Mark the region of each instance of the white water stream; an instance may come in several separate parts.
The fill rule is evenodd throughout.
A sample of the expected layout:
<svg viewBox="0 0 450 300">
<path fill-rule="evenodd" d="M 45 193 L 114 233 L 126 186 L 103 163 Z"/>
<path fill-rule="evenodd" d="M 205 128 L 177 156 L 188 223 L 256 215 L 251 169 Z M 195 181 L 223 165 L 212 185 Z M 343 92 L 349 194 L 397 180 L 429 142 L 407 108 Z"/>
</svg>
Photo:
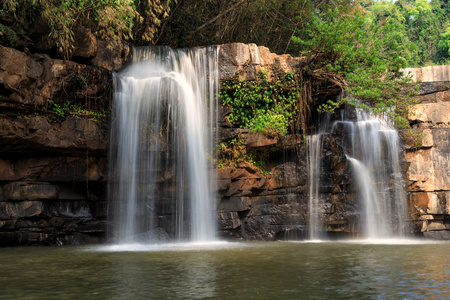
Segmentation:
<svg viewBox="0 0 450 300">
<path fill-rule="evenodd" d="M 387 117 L 380 117 L 369 114 L 357 107 L 357 122 L 348 121 L 338 122 L 348 134 L 351 142 L 352 153 L 347 153 L 347 157 L 351 163 L 357 198 L 362 206 L 360 218 L 363 237 L 368 239 L 399 238 L 406 236 L 406 200 L 400 166 L 400 150 L 398 133 L 393 127 Z"/>
<path fill-rule="evenodd" d="M 320 171 L 321 163 L 320 165 L 321 147 L 321 135 L 319 134 L 312 135 L 306 136 L 307 162 L 308 171 L 309 193 L 309 240 L 315 240 L 320 239 L 320 232 L 322 231 L 319 213 L 320 207 L 319 191 L 320 177 Z"/>
<path fill-rule="evenodd" d="M 214 156 L 215 135 L 217 124 L 218 67 L 218 51 L 217 47 L 182 50 L 175 50 L 165 47 L 135 49 L 133 54 L 134 60 L 130 66 L 121 72 L 114 75 L 115 84 L 114 105 L 111 133 L 110 172 L 110 196 L 112 204 L 109 211 L 113 225 L 112 236 L 119 243 L 164 241 L 168 239 L 185 240 L 199 242 L 215 240 L 216 229 L 215 214 L 216 199 L 213 186 L 214 171 L 211 160 Z"/>
</svg>

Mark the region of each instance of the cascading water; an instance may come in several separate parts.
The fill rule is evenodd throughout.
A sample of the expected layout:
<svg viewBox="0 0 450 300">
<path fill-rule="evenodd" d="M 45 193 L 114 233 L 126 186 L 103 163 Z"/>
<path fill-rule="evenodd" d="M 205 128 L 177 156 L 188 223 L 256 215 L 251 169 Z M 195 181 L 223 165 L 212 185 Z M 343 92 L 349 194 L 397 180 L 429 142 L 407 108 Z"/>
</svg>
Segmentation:
<svg viewBox="0 0 450 300">
<path fill-rule="evenodd" d="M 306 136 L 307 158 L 308 173 L 309 191 L 309 240 L 315 240 L 320 238 L 319 234 L 320 232 L 321 226 L 319 218 L 319 211 L 320 207 L 319 198 L 320 169 L 321 136 L 321 135 L 319 134 L 312 135 Z"/>
<path fill-rule="evenodd" d="M 336 122 L 334 126 L 342 126 L 342 130 L 347 133 L 351 146 L 351 153 L 346 154 L 352 166 L 354 178 L 357 188 L 357 194 L 363 207 L 361 217 L 363 235 L 367 238 L 374 239 L 401 237 L 406 236 L 406 218 L 405 197 L 399 159 L 400 151 L 398 132 L 393 127 L 387 118 L 378 117 L 368 114 L 361 109 L 356 108 L 357 122 L 344 121 Z"/>
<path fill-rule="evenodd" d="M 321 154 L 322 144 L 321 142 L 322 136 L 327 130 L 330 120 L 330 114 L 324 114 L 318 124 L 319 129 L 317 134 L 305 136 L 307 160 L 307 168 L 309 191 L 309 240 L 316 240 L 321 238 L 321 233 L 323 230 L 320 220 L 320 214 L 321 216 L 320 208 L 321 206 L 319 193 L 321 162 Z"/>
<path fill-rule="evenodd" d="M 172 237 L 177 240 L 204 241 L 214 240 L 216 231 L 215 212 L 216 198 L 212 184 L 214 172 L 211 161 L 214 156 L 215 132 L 217 125 L 218 65 L 218 47 L 183 50 L 174 50 L 166 47 L 136 48 L 133 54 L 134 60 L 130 67 L 115 75 L 114 105 L 111 134 L 110 169 L 110 212 L 113 236 L 118 243 L 141 242 L 154 242 Z"/>
</svg>

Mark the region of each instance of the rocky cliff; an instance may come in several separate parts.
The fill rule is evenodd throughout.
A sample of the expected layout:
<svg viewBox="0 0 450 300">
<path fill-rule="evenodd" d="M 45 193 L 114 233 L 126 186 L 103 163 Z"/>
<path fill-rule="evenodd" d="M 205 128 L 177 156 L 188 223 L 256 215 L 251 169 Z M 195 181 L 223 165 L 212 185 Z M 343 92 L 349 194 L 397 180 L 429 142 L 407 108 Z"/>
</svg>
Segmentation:
<svg viewBox="0 0 450 300">
<path fill-rule="evenodd" d="M 107 198 L 109 119 L 112 80 L 111 71 L 120 70 L 131 57 L 127 45 L 96 42 L 88 47 L 92 52 L 83 64 L 51 58 L 47 55 L 31 54 L 0 46 L 0 245 L 57 244 L 71 244 L 105 241 L 107 223 Z M 223 119 L 220 123 L 220 140 L 225 141 L 234 138 L 240 140 L 251 151 L 263 153 L 269 158 L 264 175 L 259 168 L 251 166 L 219 170 L 218 187 L 218 218 L 220 235 L 225 238 L 252 240 L 270 240 L 305 236 L 308 222 L 308 183 L 306 167 L 305 145 L 298 136 L 290 136 L 285 140 L 272 139 L 240 129 L 232 128 Z M 411 110 L 410 120 L 415 128 L 422 132 L 423 142 L 421 148 L 404 150 L 407 169 L 409 198 L 417 231 L 438 238 L 449 238 L 446 229 L 450 228 L 447 220 L 450 208 L 449 173 L 449 123 L 447 111 L 450 83 L 441 81 L 421 84 L 420 103 Z M 327 134 L 322 136 L 320 203 L 320 217 L 323 230 L 335 235 L 358 233 L 358 204 L 353 194 L 349 167 L 337 135 Z M 304 66 L 305 60 L 285 55 L 275 55 L 266 48 L 253 45 L 230 44 L 221 46 L 219 57 L 221 80 L 233 79 L 254 80 L 261 69 L 270 75 L 274 72 L 285 73 Z M 221 115 L 226 116 L 228 110 L 224 109 Z"/>
<path fill-rule="evenodd" d="M 415 148 L 411 145 L 406 145 L 408 149 L 404 150 L 404 158 L 407 165 L 406 175 L 408 182 L 407 188 L 412 217 L 415 221 L 417 232 L 422 232 L 425 236 L 438 239 L 450 239 L 450 233 L 450 66 L 435 66 L 416 69 L 408 69 L 414 79 L 421 81 L 418 99 L 419 103 L 410 108 L 409 118 L 412 127 L 421 133 L 421 144 L 419 148 Z"/>
<path fill-rule="evenodd" d="M 105 229 L 108 133 L 107 118 L 111 93 L 111 72 L 106 69 L 72 62 L 52 59 L 47 55 L 33 54 L 28 55 L 13 49 L 0 46 L 0 245 L 53 244 L 72 244 L 104 240 Z"/>
</svg>

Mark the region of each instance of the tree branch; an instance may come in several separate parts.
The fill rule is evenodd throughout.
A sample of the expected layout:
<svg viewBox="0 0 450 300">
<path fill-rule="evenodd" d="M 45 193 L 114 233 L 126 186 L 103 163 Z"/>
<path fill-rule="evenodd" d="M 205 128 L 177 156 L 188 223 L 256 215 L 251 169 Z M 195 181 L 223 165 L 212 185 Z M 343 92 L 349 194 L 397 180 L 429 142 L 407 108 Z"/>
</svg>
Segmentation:
<svg viewBox="0 0 450 300">
<path fill-rule="evenodd" d="M 245 2 L 245 0 L 242 0 L 236 3 L 224 12 L 218 14 L 218 15 L 207 22 L 203 24 L 190 33 L 188 36 L 190 36 L 195 33 L 199 31 L 205 27 L 213 23 L 226 14 L 237 7 Z"/>
</svg>

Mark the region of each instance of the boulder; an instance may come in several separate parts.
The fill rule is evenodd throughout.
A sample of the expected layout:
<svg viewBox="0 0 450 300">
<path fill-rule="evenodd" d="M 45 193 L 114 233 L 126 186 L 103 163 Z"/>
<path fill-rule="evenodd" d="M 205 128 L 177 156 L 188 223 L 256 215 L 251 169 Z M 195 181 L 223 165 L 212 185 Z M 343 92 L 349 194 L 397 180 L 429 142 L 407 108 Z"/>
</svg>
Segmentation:
<svg viewBox="0 0 450 300">
<path fill-rule="evenodd" d="M 73 31 L 74 35 L 74 40 L 73 44 L 74 48 L 72 55 L 73 58 L 94 58 L 97 54 L 98 49 L 97 44 L 97 40 L 93 34 L 92 34 L 91 30 L 85 27 L 81 26 L 76 26 Z"/>
</svg>

